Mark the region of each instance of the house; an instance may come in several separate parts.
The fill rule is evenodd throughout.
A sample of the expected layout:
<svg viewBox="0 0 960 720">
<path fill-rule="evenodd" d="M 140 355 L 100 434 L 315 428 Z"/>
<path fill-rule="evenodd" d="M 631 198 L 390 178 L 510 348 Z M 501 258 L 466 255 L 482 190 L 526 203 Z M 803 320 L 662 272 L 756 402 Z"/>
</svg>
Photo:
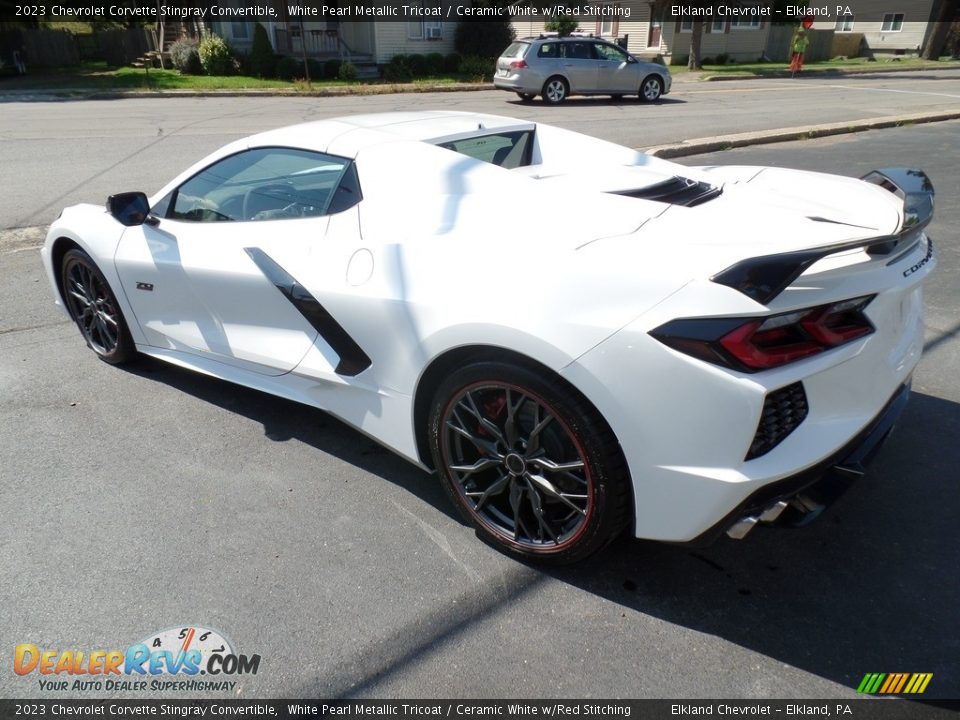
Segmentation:
<svg viewBox="0 0 960 720">
<path fill-rule="evenodd" d="M 619 8 L 622 19 L 615 19 L 618 13 L 611 13 L 604 19 L 587 19 L 580 23 L 579 30 L 616 42 L 633 54 L 642 57 L 662 57 L 666 64 L 684 64 L 689 56 L 693 25 L 693 19 L 674 19 L 669 13 L 670 5 L 633 0 L 605 0 L 601 5 Z M 768 24 L 762 20 L 715 18 L 705 21 L 701 49 L 702 57 L 713 57 L 724 54 L 737 61 L 755 61 L 765 52 L 768 35 Z M 545 24 L 542 20 L 515 19 L 512 24 L 518 37 L 535 36 L 543 32 Z"/>
<path fill-rule="evenodd" d="M 301 2 L 300 5 L 314 5 L 325 14 L 305 20 L 290 16 L 288 4 L 283 0 L 268 0 L 274 9 L 278 20 L 262 22 L 277 54 L 297 56 L 302 54 L 319 59 L 332 58 L 349 60 L 355 64 L 384 65 L 396 54 L 454 53 L 454 32 L 457 22 L 424 20 L 378 22 L 367 20 L 339 20 L 335 14 L 336 8 L 343 5 L 355 6 L 362 3 L 348 3 L 344 0 L 327 0 L 322 3 Z M 252 44 L 255 23 L 214 21 L 211 29 L 240 51 L 248 50 Z M 247 0 L 220 0 L 220 5 L 242 7 L 248 5 Z M 409 5 L 419 4 L 417 0 L 410 0 Z"/>
<path fill-rule="evenodd" d="M 854 14 L 846 15 L 834 20 L 815 21 L 812 28 L 816 30 L 833 30 L 835 55 L 857 56 L 919 54 L 934 28 L 934 23 L 930 21 L 939 5 L 938 0 L 859 0 L 855 5 L 850 4 Z"/>
</svg>

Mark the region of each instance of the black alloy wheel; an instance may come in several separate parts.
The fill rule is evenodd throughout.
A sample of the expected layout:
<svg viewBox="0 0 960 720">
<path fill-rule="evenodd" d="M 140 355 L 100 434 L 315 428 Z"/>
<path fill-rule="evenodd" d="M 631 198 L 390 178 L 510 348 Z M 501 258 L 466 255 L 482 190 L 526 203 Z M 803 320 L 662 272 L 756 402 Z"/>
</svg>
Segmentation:
<svg viewBox="0 0 960 720">
<path fill-rule="evenodd" d="M 78 249 L 72 249 L 64 255 L 61 268 L 61 276 L 64 301 L 71 317 L 76 323 L 88 346 L 102 359 L 111 364 L 119 364 L 130 360 L 135 354 L 135 347 L 117 300 L 102 273 L 87 253 Z"/>
<path fill-rule="evenodd" d="M 596 410 L 557 378 L 544 377 L 543 373 L 513 363 L 479 362 L 456 370 L 438 389 L 430 422 L 431 452 L 448 494 L 479 535 L 504 550 L 524 557 L 559 563 L 578 561 L 604 547 L 625 527 L 629 518 L 629 483 L 620 447 Z"/>
</svg>

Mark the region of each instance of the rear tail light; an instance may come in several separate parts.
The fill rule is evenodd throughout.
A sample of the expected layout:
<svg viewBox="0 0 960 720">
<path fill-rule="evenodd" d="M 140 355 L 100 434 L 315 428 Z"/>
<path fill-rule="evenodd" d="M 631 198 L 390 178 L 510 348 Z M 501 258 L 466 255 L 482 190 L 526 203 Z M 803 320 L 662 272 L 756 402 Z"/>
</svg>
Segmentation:
<svg viewBox="0 0 960 720">
<path fill-rule="evenodd" d="M 529 67 L 526 61 L 521 59 L 522 60 L 515 60 L 511 62 L 509 67 L 512 69 L 520 69 Z"/>
<path fill-rule="evenodd" d="M 708 362 L 748 372 L 753 372 L 781 366 L 823 352 L 874 332 L 875 328 L 863 312 L 866 307 L 875 296 L 871 295 L 801 310 L 758 318 L 697 318 L 674 320 L 652 331 L 651 335 L 672 348 Z"/>
</svg>

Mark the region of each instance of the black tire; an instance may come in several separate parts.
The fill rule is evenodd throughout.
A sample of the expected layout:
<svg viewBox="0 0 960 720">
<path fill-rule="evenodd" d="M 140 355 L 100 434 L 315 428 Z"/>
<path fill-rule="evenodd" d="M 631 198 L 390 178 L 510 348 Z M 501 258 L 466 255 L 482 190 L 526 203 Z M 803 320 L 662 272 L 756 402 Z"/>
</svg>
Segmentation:
<svg viewBox="0 0 960 720">
<path fill-rule="evenodd" d="M 522 92 L 517 92 L 518 96 L 522 102 L 530 102 L 535 98 L 535 94 Z"/>
<path fill-rule="evenodd" d="M 103 274 L 88 254 L 80 249 L 72 249 L 64 255 L 61 266 L 61 278 L 64 301 L 70 315 L 77 325 L 88 346 L 105 362 L 116 365 L 130 361 L 136 354 L 135 346 L 119 305 Z"/>
<path fill-rule="evenodd" d="M 642 82 L 638 92 L 639 100 L 646 102 L 653 102 L 659 99 L 662 95 L 664 87 L 663 81 L 658 75 L 654 74 L 646 77 Z"/>
<path fill-rule="evenodd" d="M 433 461 L 448 495 L 479 536 L 507 553 L 531 560 L 561 564 L 579 561 L 602 549 L 625 528 L 631 516 L 631 493 L 625 461 L 616 438 L 598 412 L 571 387 L 539 370 L 508 362 L 480 361 L 458 368 L 442 383 L 435 394 L 429 418 L 429 440 Z"/>
<path fill-rule="evenodd" d="M 541 95 L 545 103 L 555 105 L 560 104 L 566 100 L 569 94 L 569 84 L 562 76 L 551 76 L 544 84 Z"/>
</svg>

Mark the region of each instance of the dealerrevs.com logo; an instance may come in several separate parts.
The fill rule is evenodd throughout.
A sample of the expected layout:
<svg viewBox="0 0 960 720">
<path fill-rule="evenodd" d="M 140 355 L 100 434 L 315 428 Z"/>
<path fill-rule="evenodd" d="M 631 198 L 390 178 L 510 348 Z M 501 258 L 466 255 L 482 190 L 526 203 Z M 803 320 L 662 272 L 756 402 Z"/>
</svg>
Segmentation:
<svg viewBox="0 0 960 720">
<path fill-rule="evenodd" d="M 258 654 L 237 654 L 228 640 L 220 632 L 197 626 L 186 626 L 160 631 L 125 649 L 62 650 L 42 648 L 32 643 L 17 644 L 14 654 L 14 672 L 19 676 L 37 675 L 40 691 L 68 690 L 73 691 L 137 691 L 147 690 L 202 691 L 232 691 L 238 682 L 228 678 L 240 675 L 256 675 L 262 657 Z"/>
</svg>

